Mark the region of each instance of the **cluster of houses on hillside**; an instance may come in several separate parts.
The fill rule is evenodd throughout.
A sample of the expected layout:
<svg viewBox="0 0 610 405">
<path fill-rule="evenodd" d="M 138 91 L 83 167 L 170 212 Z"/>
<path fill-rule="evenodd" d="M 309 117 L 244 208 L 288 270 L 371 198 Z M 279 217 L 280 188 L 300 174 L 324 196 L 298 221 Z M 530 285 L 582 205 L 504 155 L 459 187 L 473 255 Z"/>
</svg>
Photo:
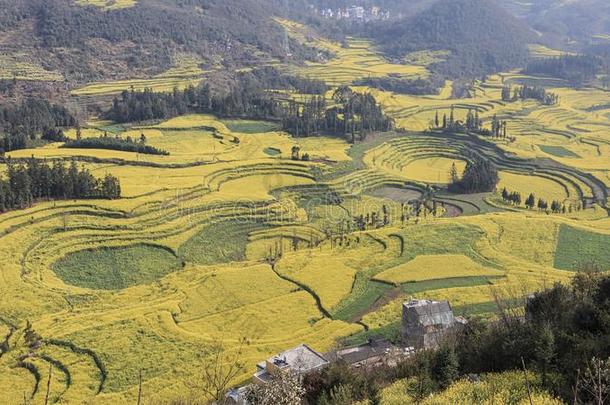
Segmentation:
<svg viewBox="0 0 610 405">
<path fill-rule="evenodd" d="M 258 364 L 257 369 L 252 378 L 252 384 L 265 384 L 279 374 L 288 372 L 303 376 L 324 368 L 332 362 L 341 361 L 355 368 L 370 368 L 382 365 L 394 366 L 417 351 L 434 348 L 438 346 L 442 340 L 452 333 L 462 328 L 467 323 L 463 317 L 455 317 L 448 301 L 412 300 L 402 304 L 401 334 L 401 344 L 394 344 L 384 339 L 371 340 L 367 343 L 359 346 L 344 348 L 324 354 L 319 353 L 304 344 L 278 354 Z M 237 405 L 247 405 L 246 395 L 248 386 L 232 389 L 227 394 L 228 402 Z"/>
<path fill-rule="evenodd" d="M 377 6 L 373 6 L 369 8 L 354 5 L 350 7 L 333 9 L 329 8 L 318 9 L 314 8 L 314 12 L 323 17 L 328 19 L 345 20 L 356 22 L 365 22 L 377 20 L 387 20 L 391 18 L 391 12 L 388 10 L 384 10 Z"/>
</svg>

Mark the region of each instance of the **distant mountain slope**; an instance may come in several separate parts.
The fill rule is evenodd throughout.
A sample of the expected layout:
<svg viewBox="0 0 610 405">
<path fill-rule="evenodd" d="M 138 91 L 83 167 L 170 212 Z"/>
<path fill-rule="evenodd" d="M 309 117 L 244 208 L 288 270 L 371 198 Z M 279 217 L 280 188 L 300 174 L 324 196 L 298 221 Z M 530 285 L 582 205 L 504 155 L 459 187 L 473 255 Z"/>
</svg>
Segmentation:
<svg viewBox="0 0 610 405">
<path fill-rule="evenodd" d="M 380 24 L 373 27 L 370 33 L 376 38 L 381 49 L 392 57 L 401 58 L 409 52 L 426 49 L 451 51 L 451 55 L 446 62 L 436 65 L 435 69 L 443 73 L 453 76 L 475 75 L 504 70 L 521 65 L 525 62 L 528 53 L 526 44 L 534 38 L 534 33 L 524 24 L 491 0 L 440 0 L 427 9 L 409 18 L 389 24 Z"/>
<path fill-rule="evenodd" d="M 520 17 L 525 19 L 532 27 L 542 34 L 542 40 L 555 46 L 580 47 L 599 42 L 599 37 L 607 37 L 610 33 L 610 1 L 606 0 L 534 0 L 527 2 L 516 0 L 500 0 L 502 5 L 506 7 Z"/>
<path fill-rule="evenodd" d="M 73 0 L 0 0 L 0 52 L 4 54 L 15 52 L 27 52 L 30 61 L 42 65 L 47 69 L 61 72 L 70 82 L 84 82 L 158 73 L 168 68 L 172 62 L 172 56 L 178 52 L 186 52 L 198 54 L 208 66 L 217 65 L 236 66 L 287 57 L 285 33 L 271 18 L 283 12 L 281 0 L 143 0 L 130 7 L 117 9 L 79 5 Z M 292 58 L 303 58 L 309 55 L 307 49 L 295 43 L 289 43 Z"/>
</svg>

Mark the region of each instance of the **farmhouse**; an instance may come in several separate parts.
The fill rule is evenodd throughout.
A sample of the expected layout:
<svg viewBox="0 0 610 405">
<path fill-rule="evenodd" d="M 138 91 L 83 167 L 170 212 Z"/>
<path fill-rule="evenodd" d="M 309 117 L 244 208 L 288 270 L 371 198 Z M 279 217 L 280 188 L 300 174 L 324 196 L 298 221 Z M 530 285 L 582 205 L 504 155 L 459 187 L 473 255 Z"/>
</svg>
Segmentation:
<svg viewBox="0 0 610 405">
<path fill-rule="evenodd" d="M 413 300 L 403 303 L 402 314 L 401 333 L 404 343 L 417 349 L 425 349 L 437 347 L 443 338 L 452 332 L 457 330 L 465 324 L 466 320 L 460 317 L 455 317 L 448 301 Z"/>
<path fill-rule="evenodd" d="M 328 360 L 305 344 L 301 345 L 278 354 L 258 364 L 257 365 L 257 372 L 253 375 L 252 384 L 264 384 L 280 373 L 293 373 L 302 376 L 325 367 L 329 364 Z M 229 404 L 245 405 L 249 404 L 246 400 L 247 386 L 233 389 L 227 393 L 226 398 Z"/>
<path fill-rule="evenodd" d="M 257 366 L 258 371 L 254 375 L 252 381 L 256 384 L 264 383 L 278 373 L 283 372 L 291 372 L 302 376 L 314 371 L 322 368 L 329 364 L 328 360 L 305 344 L 303 344 L 292 349 L 283 352 L 268 359 L 264 362 L 259 363 Z"/>
<path fill-rule="evenodd" d="M 396 346 L 389 341 L 383 338 L 370 339 L 367 343 L 361 345 L 343 348 L 325 355 L 330 362 L 341 361 L 353 368 L 372 368 L 384 365 L 394 366 L 399 362 L 413 353 L 412 348 L 408 347 Z"/>
</svg>

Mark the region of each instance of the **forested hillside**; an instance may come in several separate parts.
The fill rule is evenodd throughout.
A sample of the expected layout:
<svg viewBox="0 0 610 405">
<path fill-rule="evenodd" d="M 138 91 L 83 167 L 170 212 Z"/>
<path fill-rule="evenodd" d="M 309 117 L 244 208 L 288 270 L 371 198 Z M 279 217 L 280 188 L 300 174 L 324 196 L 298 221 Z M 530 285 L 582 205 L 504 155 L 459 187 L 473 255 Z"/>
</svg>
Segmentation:
<svg viewBox="0 0 610 405">
<path fill-rule="evenodd" d="M 316 56 L 302 46 L 290 42 L 271 17 L 285 12 L 281 1 L 235 0 L 156 0 L 141 2 L 130 8 L 104 10 L 99 7 L 78 5 L 71 0 L 0 0 L 0 35 L 4 40 L 0 42 L 1 51 L 9 55 L 25 51 L 29 60 L 38 63 L 48 70 L 58 71 L 69 81 L 81 82 L 114 78 L 129 77 L 135 74 L 152 74 L 167 70 L 173 63 L 172 57 L 178 52 L 194 53 L 201 58 L 204 66 L 240 66 L 246 64 L 285 58 L 289 55 L 296 59 Z"/>
<path fill-rule="evenodd" d="M 433 69 L 451 76 L 460 76 L 486 73 L 505 70 L 523 64 L 527 57 L 526 43 L 533 38 L 533 34 L 529 28 L 492 1 L 484 0 L 441 0 L 426 10 L 412 17 L 389 24 L 385 23 L 371 26 L 369 34 L 376 38 L 382 50 L 392 57 L 400 59 L 410 52 L 427 49 L 452 51 L 446 61 L 435 65 Z"/>
</svg>

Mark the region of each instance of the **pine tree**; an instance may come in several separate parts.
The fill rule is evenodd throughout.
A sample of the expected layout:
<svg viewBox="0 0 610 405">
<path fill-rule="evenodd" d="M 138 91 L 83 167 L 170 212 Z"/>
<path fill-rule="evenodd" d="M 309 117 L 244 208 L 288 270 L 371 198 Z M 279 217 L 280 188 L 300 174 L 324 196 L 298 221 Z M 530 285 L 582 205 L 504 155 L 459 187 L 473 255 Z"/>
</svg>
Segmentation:
<svg viewBox="0 0 610 405">
<path fill-rule="evenodd" d="M 450 180 L 451 184 L 455 184 L 459 183 L 459 177 L 456 165 L 455 166 L 455 162 L 453 162 L 452 165 L 450 172 Z"/>
<path fill-rule="evenodd" d="M 506 188 L 504 187 L 501 194 L 503 201 L 508 201 L 510 197 L 510 195 Z"/>
<path fill-rule="evenodd" d="M 438 382 L 441 389 L 444 389 L 450 386 L 459 376 L 459 362 L 455 351 L 452 346 L 442 345 L 437 351 L 435 355 L 434 364 L 431 371 L 434 379 Z"/>
</svg>

